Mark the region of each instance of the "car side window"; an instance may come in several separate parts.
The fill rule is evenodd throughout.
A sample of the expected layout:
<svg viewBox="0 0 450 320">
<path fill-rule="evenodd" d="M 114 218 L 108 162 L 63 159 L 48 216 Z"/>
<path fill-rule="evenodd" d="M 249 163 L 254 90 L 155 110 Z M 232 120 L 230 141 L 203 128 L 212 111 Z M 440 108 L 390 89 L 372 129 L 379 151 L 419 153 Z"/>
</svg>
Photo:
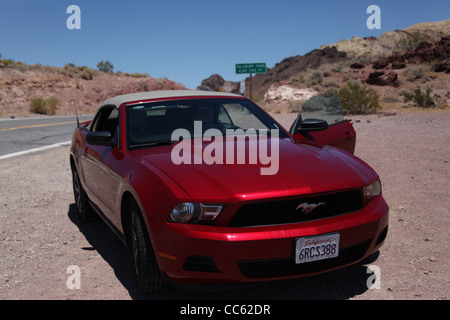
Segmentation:
<svg viewBox="0 0 450 320">
<path fill-rule="evenodd" d="M 108 106 L 99 110 L 94 120 L 91 125 L 90 129 L 92 132 L 109 131 L 113 137 L 115 135 L 118 124 L 119 114 L 118 109 L 114 106 Z"/>
<path fill-rule="evenodd" d="M 233 124 L 231 120 L 229 115 L 223 106 L 222 105 L 219 107 L 218 122 L 224 124 L 231 125 Z"/>
<path fill-rule="evenodd" d="M 339 122 L 344 121 L 344 116 L 342 106 L 338 97 L 329 95 L 331 96 L 319 95 L 321 96 L 315 96 L 306 101 L 303 105 L 300 112 L 302 119 L 306 119 L 310 118 L 321 119 L 327 121 L 328 125 L 332 125 Z"/>
</svg>

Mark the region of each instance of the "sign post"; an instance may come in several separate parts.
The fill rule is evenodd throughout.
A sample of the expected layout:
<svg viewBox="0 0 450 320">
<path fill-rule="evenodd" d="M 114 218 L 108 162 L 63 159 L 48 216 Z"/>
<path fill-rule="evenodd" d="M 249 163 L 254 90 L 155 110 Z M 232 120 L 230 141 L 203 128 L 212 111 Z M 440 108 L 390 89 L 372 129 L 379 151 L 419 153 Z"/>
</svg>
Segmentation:
<svg viewBox="0 0 450 320">
<path fill-rule="evenodd" d="M 250 96 L 250 101 L 252 98 L 252 74 L 255 73 L 266 73 L 267 71 L 266 63 L 242 63 L 240 64 L 236 64 L 235 68 L 236 74 L 250 74 L 249 88 Z"/>
<path fill-rule="evenodd" d="M 243 96 L 245 93 L 245 80 L 241 80 L 240 83 L 240 92 Z"/>
</svg>

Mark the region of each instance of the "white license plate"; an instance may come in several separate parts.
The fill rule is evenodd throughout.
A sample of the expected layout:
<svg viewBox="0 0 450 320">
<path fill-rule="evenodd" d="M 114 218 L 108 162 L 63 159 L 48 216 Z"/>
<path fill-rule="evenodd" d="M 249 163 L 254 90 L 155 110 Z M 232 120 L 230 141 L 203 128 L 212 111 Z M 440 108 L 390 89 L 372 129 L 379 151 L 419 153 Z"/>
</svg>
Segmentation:
<svg viewBox="0 0 450 320">
<path fill-rule="evenodd" d="M 295 262 L 298 264 L 308 262 L 315 261 L 337 257 L 339 254 L 339 249 L 340 233 L 331 233 L 318 236 L 304 237 L 296 239 L 296 245 Z"/>
</svg>

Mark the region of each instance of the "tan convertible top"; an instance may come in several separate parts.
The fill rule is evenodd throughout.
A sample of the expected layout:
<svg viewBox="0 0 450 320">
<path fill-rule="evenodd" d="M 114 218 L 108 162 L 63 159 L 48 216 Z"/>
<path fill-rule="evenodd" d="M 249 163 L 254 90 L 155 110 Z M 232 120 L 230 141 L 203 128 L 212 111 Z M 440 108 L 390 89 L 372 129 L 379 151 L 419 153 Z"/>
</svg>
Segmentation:
<svg viewBox="0 0 450 320">
<path fill-rule="evenodd" d="M 191 96 L 212 96 L 235 97 L 242 97 L 236 94 L 209 91 L 189 90 L 166 90 L 162 91 L 155 91 L 135 93 L 122 95 L 111 98 L 104 101 L 100 106 L 110 105 L 114 105 L 117 107 L 124 103 L 142 100 L 146 100 L 162 98 L 190 97 Z"/>
</svg>

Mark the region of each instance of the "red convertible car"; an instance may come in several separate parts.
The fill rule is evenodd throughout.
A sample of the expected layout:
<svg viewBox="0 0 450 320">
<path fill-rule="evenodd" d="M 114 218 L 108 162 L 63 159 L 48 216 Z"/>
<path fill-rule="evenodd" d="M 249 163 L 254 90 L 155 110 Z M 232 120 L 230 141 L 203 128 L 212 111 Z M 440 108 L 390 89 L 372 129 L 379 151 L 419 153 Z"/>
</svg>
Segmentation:
<svg viewBox="0 0 450 320">
<path fill-rule="evenodd" d="M 138 290 L 148 293 L 160 291 L 169 283 L 231 283 L 275 280 L 318 274 L 357 263 L 376 251 L 385 242 L 388 226 L 388 207 L 382 195 L 379 177 L 368 165 L 353 155 L 356 135 L 351 124 L 343 118 L 339 102 L 335 97 L 318 96 L 305 103 L 301 113 L 288 131 L 254 103 L 244 97 L 231 93 L 187 91 L 160 91 L 123 95 L 107 100 L 101 105 L 92 121 L 79 124 L 74 132 L 70 155 L 75 201 L 81 220 L 89 220 L 99 214 L 132 252 Z"/>
</svg>

